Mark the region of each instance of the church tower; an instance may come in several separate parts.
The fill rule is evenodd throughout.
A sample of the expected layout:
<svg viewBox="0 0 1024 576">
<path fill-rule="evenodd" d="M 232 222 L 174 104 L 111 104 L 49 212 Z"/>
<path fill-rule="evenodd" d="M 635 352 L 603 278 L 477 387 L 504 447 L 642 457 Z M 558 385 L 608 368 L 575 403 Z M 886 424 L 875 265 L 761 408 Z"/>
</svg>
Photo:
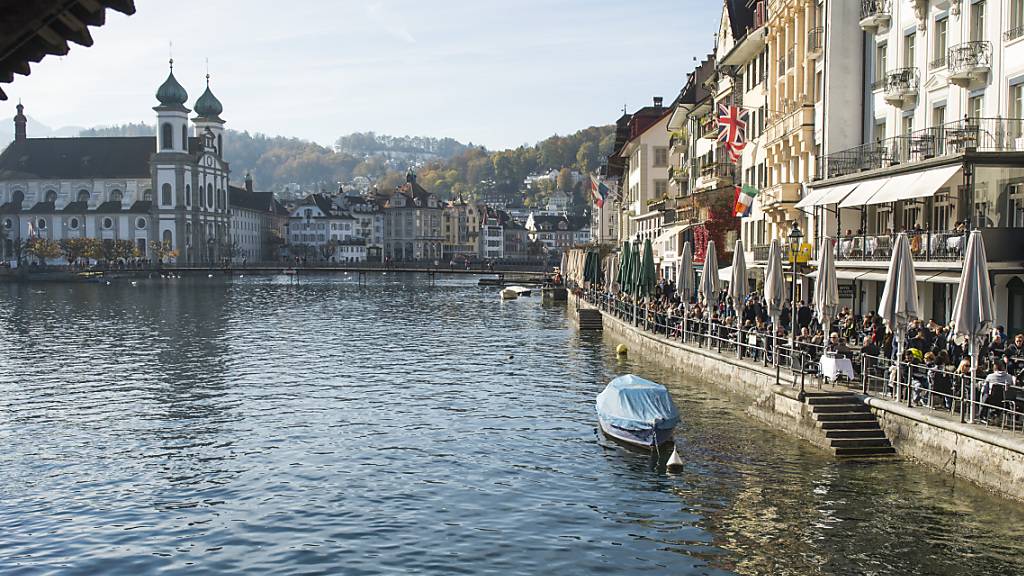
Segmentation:
<svg viewBox="0 0 1024 576">
<path fill-rule="evenodd" d="M 217 156 L 223 160 L 223 126 L 226 122 L 219 117 L 223 111 L 223 107 L 219 100 L 213 95 L 209 85 L 210 75 L 206 74 L 206 88 L 202 95 L 196 101 L 194 107 L 197 116 L 192 120 L 195 126 L 195 136 L 201 139 L 208 129 L 214 137 Z"/>
<path fill-rule="evenodd" d="M 159 241 L 168 248 L 179 251 L 180 259 L 184 259 L 188 251 L 184 232 L 183 209 L 190 200 L 190 171 L 191 157 L 189 153 L 188 130 L 188 115 L 190 110 L 184 106 L 189 95 L 173 76 L 173 59 L 171 59 L 169 76 L 158 89 L 156 95 L 159 104 L 153 108 L 157 115 L 156 151 L 151 160 L 151 176 L 153 188 L 151 213 L 157 225 L 149 227 L 151 241 Z"/>
</svg>

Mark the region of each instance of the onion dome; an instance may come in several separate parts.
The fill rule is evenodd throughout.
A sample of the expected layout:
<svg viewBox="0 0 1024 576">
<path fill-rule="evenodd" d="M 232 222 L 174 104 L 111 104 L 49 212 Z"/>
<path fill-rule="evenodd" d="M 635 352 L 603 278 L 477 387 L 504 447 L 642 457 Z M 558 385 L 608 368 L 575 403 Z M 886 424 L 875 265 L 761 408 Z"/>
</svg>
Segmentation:
<svg viewBox="0 0 1024 576">
<path fill-rule="evenodd" d="M 182 106 L 188 99 L 188 95 L 186 91 L 177 81 L 173 75 L 173 59 L 170 63 L 171 70 L 166 80 L 158 89 L 156 96 L 161 105 L 168 106 Z"/>
<path fill-rule="evenodd" d="M 219 117 L 223 110 L 223 107 L 219 100 L 214 96 L 209 87 L 209 75 L 207 75 L 207 88 L 195 103 L 194 108 L 195 113 L 200 117 L 213 118 Z"/>
</svg>

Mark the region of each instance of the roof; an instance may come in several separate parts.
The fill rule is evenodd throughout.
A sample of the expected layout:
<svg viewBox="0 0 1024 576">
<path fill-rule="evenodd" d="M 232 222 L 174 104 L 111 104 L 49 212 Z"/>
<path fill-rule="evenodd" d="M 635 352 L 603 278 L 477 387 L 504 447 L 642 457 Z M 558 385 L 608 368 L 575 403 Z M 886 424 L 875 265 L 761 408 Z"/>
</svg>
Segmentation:
<svg viewBox="0 0 1024 576">
<path fill-rule="evenodd" d="M 749 0 L 727 0 L 726 4 L 733 37 L 736 40 L 743 38 L 749 29 L 753 28 L 754 20 L 754 3 Z"/>
<path fill-rule="evenodd" d="M 127 15 L 135 14 L 134 0 L 0 0 L 0 60 L 0 83 L 12 83 L 15 74 L 30 75 L 30 63 L 39 62 L 47 55 L 66 55 L 70 50 L 68 41 L 84 46 L 91 46 L 93 42 L 88 26 L 100 27 L 105 23 L 106 9 L 112 9 Z M 0 89 L 0 100 L 7 100 L 6 94 Z"/>
<path fill-rule="evenodd" d="M 256 211 L 270 212 L 275 211 L 277 207 L 277 203 L 272 192 L 248 192 L 245 188 L 229 185 L 229 206 Z"/>
<path fill-rule="evenodd" d="M 138 137 L 107 137 L 35 138 L 12 142 L 0 155 L 0 179 L 40 178 L 53 179 L 128 178 L 151 178 L 150 159 L 156 149 L 156 139 L 152 136 Z"/>
</svg>

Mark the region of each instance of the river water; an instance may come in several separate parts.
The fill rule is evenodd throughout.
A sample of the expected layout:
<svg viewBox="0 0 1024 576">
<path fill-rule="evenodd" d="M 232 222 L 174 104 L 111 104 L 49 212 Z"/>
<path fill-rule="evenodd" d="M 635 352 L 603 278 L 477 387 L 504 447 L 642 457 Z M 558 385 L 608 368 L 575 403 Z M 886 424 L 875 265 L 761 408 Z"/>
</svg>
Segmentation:
<svg viewBox="0 0 1024 576">
<path fill-rule="evenodd" d="M 1024 508 L 918 465 L 841 463 L 809 444 L 750 421 L 740 403 L 637 356 L 619 363 L 608 339 L 575 331 L 562 306 L 543 306 L 537 297 L 507 302 L 469 278 L 438 278 L 436 285 L 412 276 L 390 275 L 361 285 L 352 277 L 305 279 L 296 287 L 283 278 L 154 280 L 120 285 L 0 285 L 0 572 L 16 574 L 272 573 L 283 574 L 940 574 L 1003 575 L 1024 573 Z M 668 384 L 684 420 L 676 437 L 687 466 L 681 474 L 666 474 L 646 455 L 603 444 L 595 434 L 594 397 L 610 378 L 629 371 Z"/>
</svg>

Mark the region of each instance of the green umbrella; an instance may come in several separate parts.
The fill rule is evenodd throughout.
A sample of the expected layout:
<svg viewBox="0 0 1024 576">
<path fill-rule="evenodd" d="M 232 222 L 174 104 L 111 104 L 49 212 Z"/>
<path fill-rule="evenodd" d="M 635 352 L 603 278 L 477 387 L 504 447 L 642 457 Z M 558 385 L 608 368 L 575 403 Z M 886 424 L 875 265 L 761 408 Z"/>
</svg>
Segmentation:
<svg viewBox="0 0 1024 576">
<path fill-rule="evenodd" d="M 600 253 L 595 251 L 593 254 L 594 266 L 593 264 L 594 281 L 595 285 L 604 283 L 604 278 L 603 265 Z"/>
<path fill-rule="evenodd" d="M 645 296 L 650 296 L 654 294 L 656 283 L 656 275 L 652 245 L 650 239 L 645 239 L 643 247 L 643 253 L 638 276 L 638 295 Z"/>
<path fill-rule="evenodd" d="M 592 263 L 591 254 L 588 252 L 584 253 L 583 272 L 583 281 L 586 282 L 592 280 Z"/>
<path fill-rule="evenodd" d="M 620 258 L 620 267 L 619 271 L 618 282 L 621 291 L 628 294 L 631 293 L 631 286 L 629 269 L 631 252 L 630 242 L 624 240 Z"/>
<path fill-rule="evenodd" d="M 632 290 L 632 294 L 637 297 L 643 296 L 640 292 L 640 279 L 642 264 L 639 242 L 633 243 L 631 254 L 630 270 Z"/>
</svg>

